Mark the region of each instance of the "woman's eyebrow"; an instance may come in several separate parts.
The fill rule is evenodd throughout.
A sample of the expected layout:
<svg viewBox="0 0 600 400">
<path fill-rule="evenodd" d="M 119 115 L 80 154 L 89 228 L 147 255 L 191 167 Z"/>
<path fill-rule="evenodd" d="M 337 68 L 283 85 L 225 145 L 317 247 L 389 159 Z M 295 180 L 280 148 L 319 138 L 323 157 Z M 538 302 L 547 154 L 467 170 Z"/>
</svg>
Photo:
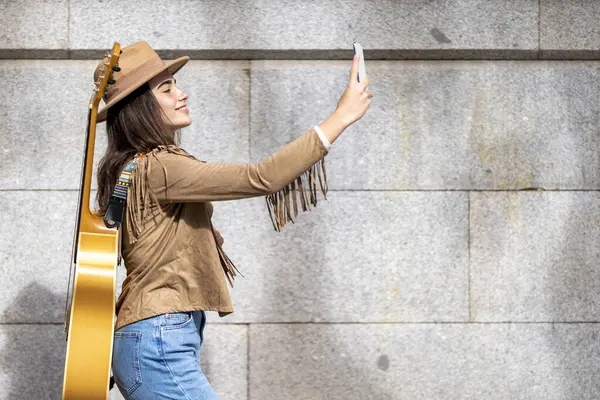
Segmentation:
<svg viewBox="0 0 600 400">
<path fill-rule="evenodd" d="M 167 84 L 176 83 L 176 80 L 173 78 L 169 78 L 169 79 L 165 81 L 160 84 L 159 83 L 158 89 L 160 89 L 163 85 Z"/>
</svg>

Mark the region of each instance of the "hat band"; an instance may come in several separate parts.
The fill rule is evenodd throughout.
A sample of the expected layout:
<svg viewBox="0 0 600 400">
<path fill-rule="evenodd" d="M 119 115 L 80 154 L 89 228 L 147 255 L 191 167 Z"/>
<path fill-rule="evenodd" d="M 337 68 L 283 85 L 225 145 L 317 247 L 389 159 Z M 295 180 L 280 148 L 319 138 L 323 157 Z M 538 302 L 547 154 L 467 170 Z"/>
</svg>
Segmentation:
<svg viewBox="0 0 600 400">
<path fill-rule="evenodd" d="M 159 57 L 154 57 L 127 73 L 116 82 L 106 93 L 105 103 L 109 103 L 111 99 L 118 95 L 123 91 L 135 84 L 138 84 L 140 80 L 151 74 L 165 67 L 164 61 Z"/>
</svg>

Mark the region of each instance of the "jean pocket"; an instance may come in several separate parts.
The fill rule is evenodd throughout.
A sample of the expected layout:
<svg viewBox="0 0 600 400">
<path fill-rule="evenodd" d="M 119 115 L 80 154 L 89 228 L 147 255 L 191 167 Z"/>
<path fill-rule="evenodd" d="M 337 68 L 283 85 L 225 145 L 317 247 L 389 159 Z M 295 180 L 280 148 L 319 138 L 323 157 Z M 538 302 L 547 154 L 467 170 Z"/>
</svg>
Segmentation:
<svg viewBox="0 0 600 400">
<path fill-rule="evenodd" d="M 163 329 L 169 330 L 172 329 L 176 329 L 184 327 L 188 325 L 192 321 L 192 317 L 191 312 L 177 312 L 175 313 L 169 313 L 165 314 L 165 323 Z"/>
<path fill-rule="evenodd" d="M 130 394 L 142 384 L 140 362 L 140 345 L 142 334 L 141 332 L 115 332 L 114 336 L 113 355 L 112 368 L 115 381 L 120 388 Z"/>
</svg>

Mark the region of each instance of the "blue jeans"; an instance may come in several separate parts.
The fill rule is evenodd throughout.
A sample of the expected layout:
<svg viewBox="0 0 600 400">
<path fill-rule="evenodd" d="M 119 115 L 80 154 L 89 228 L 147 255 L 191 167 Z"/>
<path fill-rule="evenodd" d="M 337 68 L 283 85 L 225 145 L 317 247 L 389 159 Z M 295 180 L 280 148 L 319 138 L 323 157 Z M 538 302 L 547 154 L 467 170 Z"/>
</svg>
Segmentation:
<svg viewBox="0 0 600 400">
<path fill-rule="evenodd" d="M 203 331 L 207 320 L 204 311 L 163 314 L 125 326 L 114 333 L 114 340 L 112 369 L 116 384 L 126 400 L 182 399 L 189 400 L 219 400 L 200 367 L 200 348 L 203 341 Z"/>
</svg>

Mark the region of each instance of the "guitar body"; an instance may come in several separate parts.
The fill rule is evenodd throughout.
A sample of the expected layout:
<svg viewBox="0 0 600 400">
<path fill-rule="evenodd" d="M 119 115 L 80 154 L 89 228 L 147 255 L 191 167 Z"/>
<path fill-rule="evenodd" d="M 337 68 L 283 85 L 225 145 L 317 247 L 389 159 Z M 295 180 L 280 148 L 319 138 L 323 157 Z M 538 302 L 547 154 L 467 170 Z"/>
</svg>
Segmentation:
<svg viewBox="0 0 600 400">
<path fill-rule="evenodd" d="M 108 394 L 113 342 L 116 287 L 116 271 L 118 255 L 118 240 L 117 231 L 104 228 L 102 219 L 97 218 L 101 228 L 108 232 L 101 233 L 102 229 L 95 233 L 83 232 L 79 234 L 78 261 L 76 266 L 68 336 L 63 389 L 63 399 L 108 399 Z"/>
<path fill-rule="evenodd" d="M 120 45 L 116 42 L 111 52 L 103 63 L 104 69 L 95 83 L 95 89 L 90 102 L 87 138 L 84 156 L 81 186 L 73 250 L 73 261 L 74 269 L 69 280 L 71 296 L 67 295 L 67 308 L 65 314 L 65 330 L 67 334 L 67 343 L 62 400 L 100 399 L 104 400 L 108 398 L 114 331 L 116 286 L 116 270 L 120 254 L 118 229 L 106 227 L 103 218 L 89 210 L 97 114 L 97 108 L 107 87 L 111 81 L 112 71 L 118 68 L 117 63 L 120 52 Z"/>
</svg>

